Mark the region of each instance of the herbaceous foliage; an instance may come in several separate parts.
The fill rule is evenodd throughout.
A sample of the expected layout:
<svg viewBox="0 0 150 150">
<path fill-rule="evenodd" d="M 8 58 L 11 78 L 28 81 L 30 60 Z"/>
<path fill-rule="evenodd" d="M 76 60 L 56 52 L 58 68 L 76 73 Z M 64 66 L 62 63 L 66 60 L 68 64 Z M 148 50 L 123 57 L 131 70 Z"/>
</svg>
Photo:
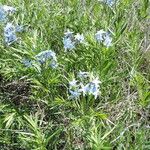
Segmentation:
<svg viewBox="0 0 150 150">
<path fill-rule="evenodd" d="M 149 19 L 150 5 L 148 0 L 77 0 L 66 0 L 62 1 L 58 0 L 21 0 L 1 0 L 0 5 L 0 150 L 58 150 L 102 150 L 107 149 L 126 150 L 130 149 L 137 150 L 146 150 L 150 148 L 149 136 L 150 134 L 150 126 L 149 122 L 150 114 L 150 78 Z"/>
</svg>

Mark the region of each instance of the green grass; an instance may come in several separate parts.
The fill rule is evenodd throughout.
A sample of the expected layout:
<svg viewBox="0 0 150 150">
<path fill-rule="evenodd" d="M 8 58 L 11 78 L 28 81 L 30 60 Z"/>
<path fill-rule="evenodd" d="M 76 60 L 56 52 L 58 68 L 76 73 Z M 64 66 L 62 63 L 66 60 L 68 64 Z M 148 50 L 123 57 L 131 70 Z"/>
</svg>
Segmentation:
<svg viewBox="0 0 150 150">
<path fill-rule="evenodd" d="M 18 33 L 19 41 L 9 46 L 4 43 L 3 28 L 6 24 L 0 23 L 0 149 L 3 150 L 102 150 L 150 150 L 150 61 L 149 34 L 150 4 L 148 0 L 120 0 L 111 8 L 105 3 L 95 0 L 43 0 L 1 0 L 1 4 L 15 7 L 18 11 L 13 15 L 9 16 L 9 21 L 24 26 L 24 32 Z M 77 74 L 80 70 L 90 72 L 99 77 L 101 82 L 100 87 L 100 96 L 95 100 L 93 96 L 81 97 L 75 100 L 70 100 L 68 88 L 70 79 L 77 78 Z M 28 68 L 21 62 L 25 59 L 29 59 L 34 60 L 36 55 L 41 51 L 52 49 L 56 54 L 59 65 L 54 69 L 37 65 Z M 81 44 L 77 45 L 73 51 L 64 52 L 63 41 L 64 33 L 68 28 L 75 33 L 82 33 L 84 34 L 87 45 Z M 99 29 L 110 30 L 113 40 L 113 45 L 108 48 L 95 41 L 95 34 Z"/>
</svg>

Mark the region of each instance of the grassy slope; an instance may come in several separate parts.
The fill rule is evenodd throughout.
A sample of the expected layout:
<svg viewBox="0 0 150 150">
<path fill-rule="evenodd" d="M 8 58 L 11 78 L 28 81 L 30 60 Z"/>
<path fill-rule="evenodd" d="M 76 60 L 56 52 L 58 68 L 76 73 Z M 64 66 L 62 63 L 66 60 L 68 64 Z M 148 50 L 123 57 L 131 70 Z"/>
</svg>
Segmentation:
<svg viewBox="0 0 150 150">
<path fill-rule="evenodd" d="M 3 150 L 12 149 L 29 150 L 34 149 L 38 150 L 69 149 L 87 149 L 98 150 L 102 149 L 133 150 L 145 150 L 150 149 L 150 128 L 149 124 L 150 118 L 150 109 L 149 105 L 150 97 L 149 79 L 150 81 L 149 58 L 145 51 L 148 50 L 148 36 L 149 5 L 146 0 L 124 0 L 119 3 L 112 9 L 106 5 L 95 0 L 62 0 L 22 0 L 1 0 L 2 4 L 6 4 L 17 8 L 17 13 L 9 19 L 16 24 L 23 24 L 25 27 L 25 31 L 18 35 L 21 39 L 18 43 L 8 47 L 3 44 L 3 36 L 1 33 L 0 48 L 0 72 L 2 76 L 1 82 L 0 109 L 0 148 Z M 98 75 L 102 82 L 101 87 L 101 96 L 91 105 L 85 103 L 84 97 L 77 101 L 69 101 L 67 88 L 69 80 L 76 75 L 79 70 L 92 72 Z M 36 54 L 40 51 L 50 49 L 55 51 L 57 55 L 59 64 L 58 69 L 43 69 L 40 74 L 36 68 L 27 68 L 21 63 L 24 58 L 33 59 Z M 84 33 L 86 40 L 89 44 L 87 46 L 81 45 L 77 46 L 74 51 L 65 53 L 63 47 L 62 39 L 65 31 L 68 28 L 76 33 Z M 113 37 L 113 46 L 108 49 L 95 41 L 94 35 L 100 29 L 111 30 Z M 0 29 L 3 33 L 3 24 Z"/>
</svg>

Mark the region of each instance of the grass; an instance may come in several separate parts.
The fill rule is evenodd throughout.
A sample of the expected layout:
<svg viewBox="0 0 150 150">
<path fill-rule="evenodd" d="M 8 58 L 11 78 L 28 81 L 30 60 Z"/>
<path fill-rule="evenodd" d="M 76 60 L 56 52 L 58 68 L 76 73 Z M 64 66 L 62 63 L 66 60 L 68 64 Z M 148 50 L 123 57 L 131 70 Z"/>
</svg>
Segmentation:
<svg viewBox="0 0 150 150">
<path fill-rule="evenodd" d="M 89 0 L 31 0 L 1 0 L 1 4 L 15 7 L 17 10 L 15 14 L 9 16 L 9 22 L 13 22 L 13 24 L 23 25 L 24 31 L 16 35 L 20 38 L 14 44 L 7 46 L 4 41 L 3 29 L 5 24 L 1 22 L 0 25 L 0 105 L 0 150 L 72 150 L 76 149 L 81 150 L 102 150 L 106 149 L 113 150 L 146 150 L 150 149 L 150 69 L 149 29 L 150 5 L 148 0 L 122 0 L 115 2 L 113 6 L 110 6 L 104 2 Z M 97 99 L 91 96 L 81 96 L 75 100 L 69 99 L 69 81 L 76 77 L 80 70 L 90 72 L 99 77 L 101 82 L 100 87 L 100 93 Z M 35 60 L 35 57 L 40 51 L 52 49 L 56 54 L 58 63 L 58 67 L 55 69 L 37 64 L 31 67 L 27 67 L 22 63 L 24 59 Z M 78 44 L 75 49 L 65 52 L 62 41 L 64 36 L 64 32 L 69 29 L 75 33 L 83 33 L 87 44 Z M 109 30 L 113 39 L 112 46 L 108 48 L 95 40 L 95 34 L 99 29 Z"/>
</svg>

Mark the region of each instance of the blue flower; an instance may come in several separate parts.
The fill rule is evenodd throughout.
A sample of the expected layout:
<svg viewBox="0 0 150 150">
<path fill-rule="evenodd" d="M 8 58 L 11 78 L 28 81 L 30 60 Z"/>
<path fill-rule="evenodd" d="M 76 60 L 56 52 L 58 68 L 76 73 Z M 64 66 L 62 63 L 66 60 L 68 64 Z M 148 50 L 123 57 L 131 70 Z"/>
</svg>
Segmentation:
<svg viewBox="0 0 150 150">
<path fill-rule="evenodd" d="M 23 26 L 18 25 L 15 27 L 15 31 L 18 32 L 22 32 L 23 30 Z"/>
<path fill-rule="evenodd" d="M 58 66 L 57 61 L 56 55 L 55 52 L 54 52 L 50 50 L 45 50 L 47 51 L 43 51 L 36 55 L 35 57 L 40 64 L 42 64 L 46 63 L 47 60 L 50 60 L 51 61 L 49 65 L 53 68 L 56 68 Z"/>
<path fill-rule="evenodd" d="M 106 4 L 110 6 L 112 6 L 114 4 L 114 0 L 106 0 Z"/>
<path fill-rule="evenodd" d="M 71 32 L 68 28 L 67 30 L 64 34 L 66 39 L 67 38 L 72 38 L 73 36 L 73 32 Z"/>
<path fill-rule="evenodd" d="M 82 94 L 80 92 L 76 91 L 69 90 L 69 91 L 71 95 L 68 97 L 71 99 L 75 99 L 80 98 L 78 97 Z"/>
<path fill-rule="evenodd" d="M 11 45 L 13 43 L 17 40 L 17 38 L 15 34 L 8 34 L 10 35 L 5 35 L 5 42 L 8 44 L 6 45 Z"/>
<path fill-rule="evenodd" d="M 17 10 L 13 7 L 5 5 L 1 5 L 0 8 L 0 21 L 5 21 L 7 18 L 6 19 L 7 15 L 7 14 L 11 14 L 15 12 Z"/>
<path fill-rule="evenodd" d="M 80 87 L 79 92 L 83 93 L 83 95 L 84 97 L 87 93 L 88 95 L 89 89 L 89 84 L 86 84 L 85 86 L 81 83 L 80 84 L 81 89 Z"/>
<path fill-rule="evenodd" d="M 54 60 L 55 61 L 57 61 L 56 54 L 55 52 L 51 51 L 47 52 L 49 53 L 48 56 L 50 58 Z"/>
<path fill-rule="evenodd" d="M 80 86 L 81 84 L 81 89 L 78 90 L 83 93 L 83 96 L 87 95 L 91 95 L 92 94 L 95 98 L 96 99 L 99 94 L 99 85 L 101 82 L 97 79 L 99 78 L 95 78 L 94 80 L 86 84 L 85 87 L 81 82 Z"/>
<path fill-rule="evenodd" d="M 85 85 L 81 84 L 81 89 L 78 90 L 83 93 L 83 96 L 87 95 L 91 95 L 91 94 L 95 96 L 95 100 L 96 99 L 99 92 L 99 91 L 98 87 L 93 83 L 91 82 L 87 84 L 84 86 Z"/>
<path fill-rule="evenodd" d="M 95 35 L 95 37 L 98 42 L 102 42 L 106 47 L 110 47 L 112 44 L 112 38 L 111 38 L 109 33 L 103 30 L 101 30 L 97 31 L 97 33 Z"/>
<path fill-rule="evenodd" d="M 89 72 L 84 72 L 80 71 L 78 74 L 78 77 L 81 78 L 85 78 L 89 76 Z"/>
<path fill-rule="evenodd" d="M 0 7 L 0 21 L 4 21 L 6 19 L 6 15 L 3 9 Z"/>
<path fill-rule="evenodd" d="M 91 82 L 89 83 L 83 88 L 85 91 L 83 91 L 84 96 L 86 94 L 92 95 L 91 94 L 96 97 L 94 98 L 96 99 L 99 93 L 99 88 L 93 83 Z"/>
<path fill-rule="evenodd" d="M 15 31 L 15 26 L 11 24 L 13 23 L 7 23 L 7 24 L 4 29 L 4 35 L 6 44 L 10 45 L 14 42 L 17 41 L 17 37 Z"/>
<path fill-rule="evenodd" d="M 69 84 L 70 88 L 77 87 L 77 80 L 73 79 L 73 80 L 69 82 Z"/>
<path fill-rule="evenodd" d="M 110 47 L 112 44 L 112 39 L 108 33 L 107 33 L 105 37 L 105 39 L 103 43 L 106 47 Z"/>
<path fill-rule="evenodd" d="M 100 85 L 98 84 L 102 83 L 97 79 L 99 78 L 96 78 L 88 84 L 89 86 L 89 92 L 88 90 L 89 94 L 91 94 L 95 96 L 95 100 L 96 99 L 99 93 L 99 87 Z"/>
<path fill-rule="evenodd" d="M 104 34 L 105 34 L 107 33 L 103 30 L 101 30 L 97 31 L 97 33 L 95 35 L 95 37 L 98 42 L 102 42 L 104 39 Z"/>
<path fill-rule="evenodd" d="M 93 95 L 95 99 L 97 98 L 100 93 L 99 89 L 100 87 L 100 83 L 101 83 L 98 78 L 94 78 L 92 74 L 91 75 L 87 72 L 80 72 L 81 74 L 82 76 L 82 74 L 90 77 L 93 80 L 90 80 L 90 82 L 85 81 L 87 80 L 83 81 L 81 79 L 81 82 L 76 81 L 78 80 L 73 79 L 73 80 L 69 82 L 69 91 L 71 95 L 72 98 L 77 98 L 82 94 L 84 95 L 82 96 L 89 95 Z"/>
<path fill-rule="evenodd" d="M 73 80 L 69 82 L 69 93 L 72 94 L 68 97 L 71 99 L 74 99 L 79 98 L 79 97 L 81 94 L 79 90 L 79 87 L 77 83 L 77 80 L 73 79 Z"/>
<path fill-rule="evenodd" d="M 96 85 L 93 83 L 91 82 L 87 84 L 88 89 L 87 87 L 88 90 L 88 93 L 91 94 L 95 93 L 98 89 Z"/>
<path fill-rule="evenodd" d="M 16 8 L 10 6 L 4 5 L 2 6 L 1 6 L 4 11 L 9 14 L 11 14 L 15 12 L 16 12 Z"/>
<path fill-rule="evenodd" d="M 32 61 L 27 59 L 25 59 L 24 58 L 23 63 L 26 67 L 31 67 L 32 65 Z"/>
<path fill-rule="evenodd" d="M 83 34 L 79 34 L 78 32 L 75 36 L 72 34 L 74 33 L 69 30 L 66 30 L 68 31 L 64 33 L 65 35 L 63 39 L 63 43 L 65 51 L 66 53 L 67 50 L 71 50 L 74 49 L 76 44 L 80 43 L 87 44 L 85 41 Z"/>
<path fill-rule="evenodd" d="M 115 0 L 99 0 L 100 2 L 104 2 L 105 3 L 111 7 L 112 7 L 113 3 L 114 5 Z"/>
<path fill-rule="evenodd" d="M 71 38 L 63 38 L 63 42 L 65 51 L 69 50 L 67 49 L 71 50 L 76 47 L 75 46 L 74 44 L 76 43 L 72 42 Z"/>
<path fill-rule="evenodd" d="M 7 23 L 4 29 L 4 33 L 8 35 L 9 33 L 10 35 L 13 31 L 14 34 L 15 30 L 15 26 L 11 23 Z"/>
<path fill-rule="evenodd" d="M 45 50 L 47 51 L 43 51 L 39 53 L 39 54 L 34 57 L 36 57 L 38 61 L 43 63 L 47 60 L 49 59 L 53 59 L 53 56 L 55 60 L 56 58 L 55 53 L 50 50 Z"/>
<path fill-rule="evenodd" d="M 58 67 L 58 63 L 57 62 L 53 60 L 50 65 L 53 69 L 54 67 L 54 69 Z"/>
<path fill-rule="evenodd" d="M 77 33 L 75 36 L 75 40 L 80 43 L 85 43 L 85 40 L 83 34 L 81 34 Z"/>
</svg>

